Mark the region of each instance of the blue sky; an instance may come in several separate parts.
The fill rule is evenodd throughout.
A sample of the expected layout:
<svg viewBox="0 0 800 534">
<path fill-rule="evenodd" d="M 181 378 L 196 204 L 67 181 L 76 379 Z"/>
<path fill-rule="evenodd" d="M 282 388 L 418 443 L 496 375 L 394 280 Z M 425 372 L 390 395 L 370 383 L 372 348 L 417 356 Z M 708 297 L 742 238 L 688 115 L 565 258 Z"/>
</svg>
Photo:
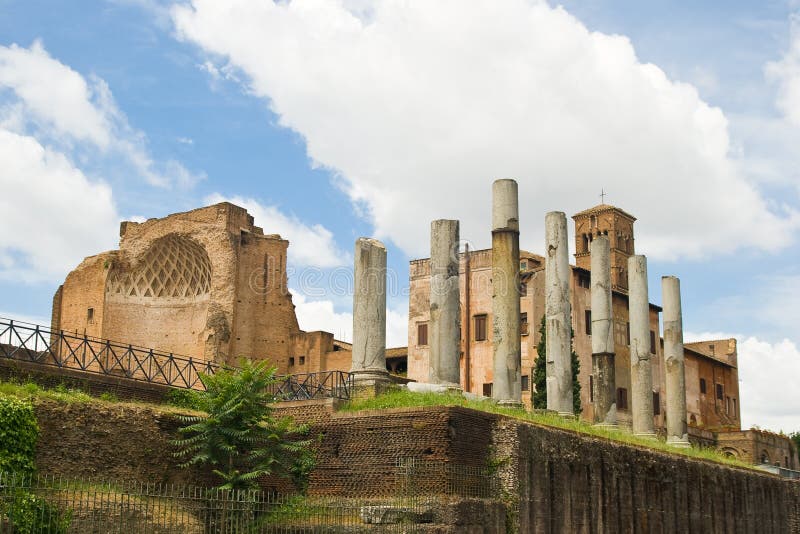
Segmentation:
<svg viewBox="0 0 800 534">
<path fill-rule="evenodd" d="M 463 237 L 477 247 L 488 246 L 489 190 L 494 178 L 513 177 L 520 181 L 522 246 L 540 253 L 544 212 L 559 209 L 570 214 L 598 203 L 602 187 L 608 200 L 637 216 L 637 252 L 648 254 L 652 301 L 660 303 L 659 276 L 672 273 L 682 278 L 685 330 L 692 336 L 733 334 L 739 338 L 744 423 L 786 430 L 800 429 L 800 393 L 787 388 L 787 378 L 800 374 L 797 301 L 800 297 L 800 151 L 800 5 L 796 2 L 697 2 L 565 1 L 560 6 L 526 0 L 406 2 L 304 0 L 276 3 L 255 0 L 174 2 L 151 0 L 72 1 L 0 1 L 0 206 L 7 215 L 0 223 L 0 314 L 45 319 L 56 285 L 83 257 L 116 246 L 118 220 L 163 216 L 225 198 L 244 203 L 267 232 L 279 232 L 291 240 L 292 280 L 302 327 L 349 335 L 349 297 L 329 290 L 327 280 L 349 270 L 353 240 L 371 234 L 388 243 L 390 266 L 405 283 L 409 258 L 425 255 L 429 219 L 460 218 Z M 401 287 L 390 300 L 389 343 L 404 344 L 406 301 Z M 309 268 L 319 267 L 322 279 L 307 287 Z"/>
</svg>

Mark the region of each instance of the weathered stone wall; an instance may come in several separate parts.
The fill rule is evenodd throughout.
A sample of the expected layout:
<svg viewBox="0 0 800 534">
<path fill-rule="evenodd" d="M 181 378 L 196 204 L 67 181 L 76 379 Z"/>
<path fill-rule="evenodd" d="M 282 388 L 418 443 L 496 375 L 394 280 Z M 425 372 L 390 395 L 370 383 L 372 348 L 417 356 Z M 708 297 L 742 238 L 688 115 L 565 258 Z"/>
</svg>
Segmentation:
<svg viewBox="0 0 800 534">
<path fill-rule="evenodd" d="M 518 516 L 520 532 L 683 532 L 692 533 L 747 532 L 769 533 L 800 532 L 800 483 L 756 472 L 630 446 L 625 446 L 553 429 L 548 429 L 508 420 L 499 420 L 494 436 L 494 446 L 497 454 L 508 459 L 501 472 L 510 495 L 519 495 Z"/>
<path fill-rule="evenodd" d="M 174 412 L 158 410 L 151 407 L 117 403 L 36 401 L 35 411 L 40 430 L 35 461 L 38 471 L 43 474 L 68 477 L 110 479 L 156 483 L 204 485 L 211 483 L 211 477 L 196 470 L 184 469 L 177 466 L 178 461 L 171 454 L 175 450 L 169 441 L 179 436 L 177 430 L 181 425 Z"/>
</svg>

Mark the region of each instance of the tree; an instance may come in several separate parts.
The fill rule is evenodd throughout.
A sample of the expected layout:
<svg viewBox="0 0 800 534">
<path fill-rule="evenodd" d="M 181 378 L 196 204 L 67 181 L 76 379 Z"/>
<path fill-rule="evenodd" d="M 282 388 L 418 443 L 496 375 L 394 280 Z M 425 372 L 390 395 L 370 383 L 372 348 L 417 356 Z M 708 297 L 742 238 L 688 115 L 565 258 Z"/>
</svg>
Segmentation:
<svg viewBox="0 0 800 534">
<path fill-rule="evenodd" d="M 532 403 L 534 408 L 539 409 L 547 409 L 546 374 L 546 319 L 544 314 L 541 319 L 539 331 L 540 335 L 540 340 L 537 346 L 537 357 L 533 373 L 533 379 L 534 387 L 532 393 Z M 579 358 L 574 349 L 574 330 L 571 329 L 571 360 L 573 389 L 573 410 L 575 414 L 580 414 L 582 409 L 580 396 L 581 388 L 579 380 L 580 363 Z"/>
<path fill-rule="evenodd" d="M 223 481 L 220 489 L 238 490 L 256 488 L 258 477 L 272 474 L 294 478 L 296 482 L 313 467 L 313 456 L 309 448 L 311 441 L 302 437 L 309 429 L 305 426 L 296 426 L 291 418 L 275 418 L 272 414 L 272 405 L 276 400 L 267 388 L 276 381 L 276 368 L 263 361 L 256 363 L 242 359 L 239 369 L 222 369 L 212 375 L 202 375 L 201 379 L 206 389 L 199 394 L 198 407 L 207 414 L 179 417 L 187 425 L 179 430 L 186 438 L 173 441 L 179 449 L 175 456 L 184 460 L 183 467 L 208 464 Z"/>
<path fill-rule="evenodd" d="M 800 453 L 800 432 L 794 432 L 789 435 L 790 438 L 793 442 L 798 452 Z"/>
</svg>

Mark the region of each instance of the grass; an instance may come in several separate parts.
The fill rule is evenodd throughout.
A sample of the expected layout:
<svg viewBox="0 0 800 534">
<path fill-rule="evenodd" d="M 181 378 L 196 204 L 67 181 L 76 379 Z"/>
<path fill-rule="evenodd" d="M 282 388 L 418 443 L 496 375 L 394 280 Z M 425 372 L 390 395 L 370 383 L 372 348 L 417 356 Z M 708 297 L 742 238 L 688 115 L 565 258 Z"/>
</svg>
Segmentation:
<svg viewBox="0 0 800 534">
<path fill-rule="evenodd" d="M 689 448 L 680 448 L 669 445 L 664 441 L 638 437 L 624 430 L 595 426 L 579 419 L 566 418 L 550 412 L 530 412 L 524 409 L 503 407 L 488 399 L 482 400 L 469 400 L 458 394 L 436 393 L 429 392 L 417 393 L 402 389 L 393 389 L 377 397 L 350 401 L 341 407 L 340 411 L 351 412 L 365 410 L 380 410 L 392 408 L 436 406 L 459 406 L 485 412 L 507 416 L 537 425 L 561 429 L 610 441 L 719 463 L 742 468 L 756 469 L 751 465 L 727 456 L 711 448 L 702 448 L 693 446 Z"/>
<path fill-rule="evenodd" d="M 164 412 L 185 414 L 197 411 L 183 406 L 176 406 L 168 404 L 156 404 L 137 401 L 120 401 L 114 393 L 106 392 L 95 397 L 80 389 L 67 387 L 63 383 L 53 388 L 47 388 L 30 381 L 11 381 L 0 381 L 0 395 L 10 396 L 35 401 L 56 401 L 62 403 L 98 403 L 110 405 L 120 405 L 145 407 Z"/>
</svg>

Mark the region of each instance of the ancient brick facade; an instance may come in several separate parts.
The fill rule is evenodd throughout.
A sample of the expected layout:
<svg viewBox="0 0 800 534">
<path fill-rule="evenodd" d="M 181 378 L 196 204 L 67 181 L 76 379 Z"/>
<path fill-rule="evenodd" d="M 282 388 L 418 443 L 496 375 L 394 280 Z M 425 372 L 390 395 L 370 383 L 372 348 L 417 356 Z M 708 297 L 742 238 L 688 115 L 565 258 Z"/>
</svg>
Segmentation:
<svg viewBox="0 0 800 534">
<path fill-rule="evenodd" d="M 793 470 L 800 471 L 800 459 L 793 441 L 784 435 L 756 429 L 744 430 L 746 431 L 721 433 L 717 435 L 718 447 L 722 452 L 750 463 L 771 465 Z"/>
<path fill-rule="evenodd" d="M 350 370 L 349 346 L 334 340 L 331 334 L 323 332 L 306 333 L 300 330 L 287 284 L 287 241 L 276 235 L 265 234 L 245 209 L 228 203 L 214 205 L 141 223 L 124 222 L 120 225 L 120 249 L 86 258 L 66 279 L 54 296 L 52 328 L 131 344 L 220 363 L 234 363 L 241 356 L 257 359 L 271 359 L 281 373 L 298 373 L 334 369 Z"/>
</svg>

